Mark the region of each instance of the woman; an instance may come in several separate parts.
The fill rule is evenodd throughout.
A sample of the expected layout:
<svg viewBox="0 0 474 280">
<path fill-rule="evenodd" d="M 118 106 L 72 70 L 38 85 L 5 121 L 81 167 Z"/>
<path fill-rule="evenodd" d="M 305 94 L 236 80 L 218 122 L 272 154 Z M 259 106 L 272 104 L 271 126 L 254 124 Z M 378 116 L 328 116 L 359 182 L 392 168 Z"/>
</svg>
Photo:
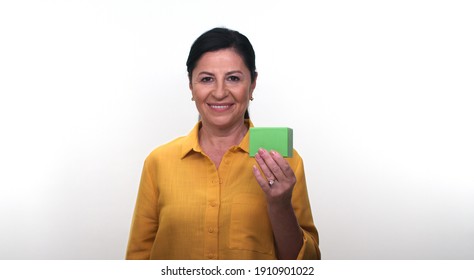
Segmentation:
<svg viewBox="0 0 474 280">
<path fill-rule="evenodd" d="M 286 160 L 276 152 L 260 149 L 254 160 L 248 154 L 250 122 L 247 109 L 253 96 L 257 78 L 254 50 L 248 39 L 238 32 L 223 28 L 215 28 L 201 35 L 192 45 L 187 62 L 190 90 L 201 119 L 189 134 L 155 149 L 145 160 L 131 230 L 126 259 L 319 259 L 318 234 L 313 223 L 306 186 L 302 160 L 296 151 L 293 157 Z"/>
</svg>

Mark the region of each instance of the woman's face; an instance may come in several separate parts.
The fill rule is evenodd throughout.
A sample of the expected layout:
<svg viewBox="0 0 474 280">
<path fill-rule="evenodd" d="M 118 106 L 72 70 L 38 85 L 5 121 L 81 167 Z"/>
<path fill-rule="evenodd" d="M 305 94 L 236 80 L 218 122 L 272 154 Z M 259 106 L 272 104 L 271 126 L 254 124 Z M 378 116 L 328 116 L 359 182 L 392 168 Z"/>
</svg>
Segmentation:
<svg viewBox="0 0 474 280">
<path fill-rule="evenodd" d="M 254 89 L 256 85 L 256 80 L 252 84 L 250 72 L 240 55 L 233 50 L 229 48 L 203 54 L 197 63 L 192 73 L 190 84 L 190 88 L 198 110 L 204 125 L 210 125 L 222 129 L 231 128 L 232 126 L 242 124 L 245 112 L 247 108 Z"/>
</svg>

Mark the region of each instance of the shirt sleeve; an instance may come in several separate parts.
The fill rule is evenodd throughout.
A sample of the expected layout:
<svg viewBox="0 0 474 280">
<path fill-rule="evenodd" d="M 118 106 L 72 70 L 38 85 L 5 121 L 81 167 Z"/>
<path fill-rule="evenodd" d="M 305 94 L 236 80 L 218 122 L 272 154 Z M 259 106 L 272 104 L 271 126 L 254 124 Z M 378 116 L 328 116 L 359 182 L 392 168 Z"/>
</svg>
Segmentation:
<svg viewBox="0 0 474 280">
<path fill-rule="evenodd" d="M 142 173 L 134 212 L 132 222 L 126 255 L 126 259 L 149 259 L 158 227 L 158 220 L 157 205 L 158 195 L 156 189 L 156 185 L 154 182 L 156 168 L 149 158 L 145 161 Z"/>
<path fill-rule="evenodd" d="M 294 171 L 297 181 L 293 191 L 292 204 L 299 224 L 303 233 L 303 244 L 297 257 L 298 260 L 321 259 L 321 256 L 319 246 L 319 238 L 318 233 L 314 224 L 307 189 L 305 176 L 303 162 L 301 158 L 299 158 L 297 165 Z"/>
</svg>

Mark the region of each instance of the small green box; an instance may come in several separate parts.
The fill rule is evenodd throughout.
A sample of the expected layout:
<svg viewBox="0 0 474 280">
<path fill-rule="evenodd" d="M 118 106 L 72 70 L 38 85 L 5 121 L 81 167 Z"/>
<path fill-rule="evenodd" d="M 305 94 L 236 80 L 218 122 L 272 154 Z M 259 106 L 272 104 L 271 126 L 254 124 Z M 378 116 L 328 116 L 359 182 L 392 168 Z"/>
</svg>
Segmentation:
<svg viewBox="0 0 474 280">
<path fill-rule="evenodd" d="M 281 154 L 284 157 L 293 157 L 293 131 L 291 128 L 283 127 L 250 127 L 250 144 L 249 151 L 250 157 L 254 157 L 260 147 L 267 150 L 267 151 L 274 150 Z"/>
</svg>

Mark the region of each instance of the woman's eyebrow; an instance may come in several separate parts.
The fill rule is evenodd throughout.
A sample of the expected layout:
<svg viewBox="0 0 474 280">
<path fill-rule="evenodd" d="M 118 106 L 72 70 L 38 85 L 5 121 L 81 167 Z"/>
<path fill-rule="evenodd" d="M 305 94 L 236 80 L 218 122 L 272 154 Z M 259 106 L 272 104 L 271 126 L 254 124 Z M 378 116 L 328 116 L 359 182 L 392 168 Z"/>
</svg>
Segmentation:
<svg viewBox="0 0 474 280">
<path fill-rule="evenodd" d="M 197 74 L 199 75 L 209 75 L 214 76 L 214 74 L 210 72 L 204 71 L 202 71 Z"/>
<path fill-rule="evenodd" d="M 230 71 L 226 73 L 226 75 L 237 74 L 243 74 L 243 72 L 239 70 L 232 70 L 234 71 Z"/>
</svg>

